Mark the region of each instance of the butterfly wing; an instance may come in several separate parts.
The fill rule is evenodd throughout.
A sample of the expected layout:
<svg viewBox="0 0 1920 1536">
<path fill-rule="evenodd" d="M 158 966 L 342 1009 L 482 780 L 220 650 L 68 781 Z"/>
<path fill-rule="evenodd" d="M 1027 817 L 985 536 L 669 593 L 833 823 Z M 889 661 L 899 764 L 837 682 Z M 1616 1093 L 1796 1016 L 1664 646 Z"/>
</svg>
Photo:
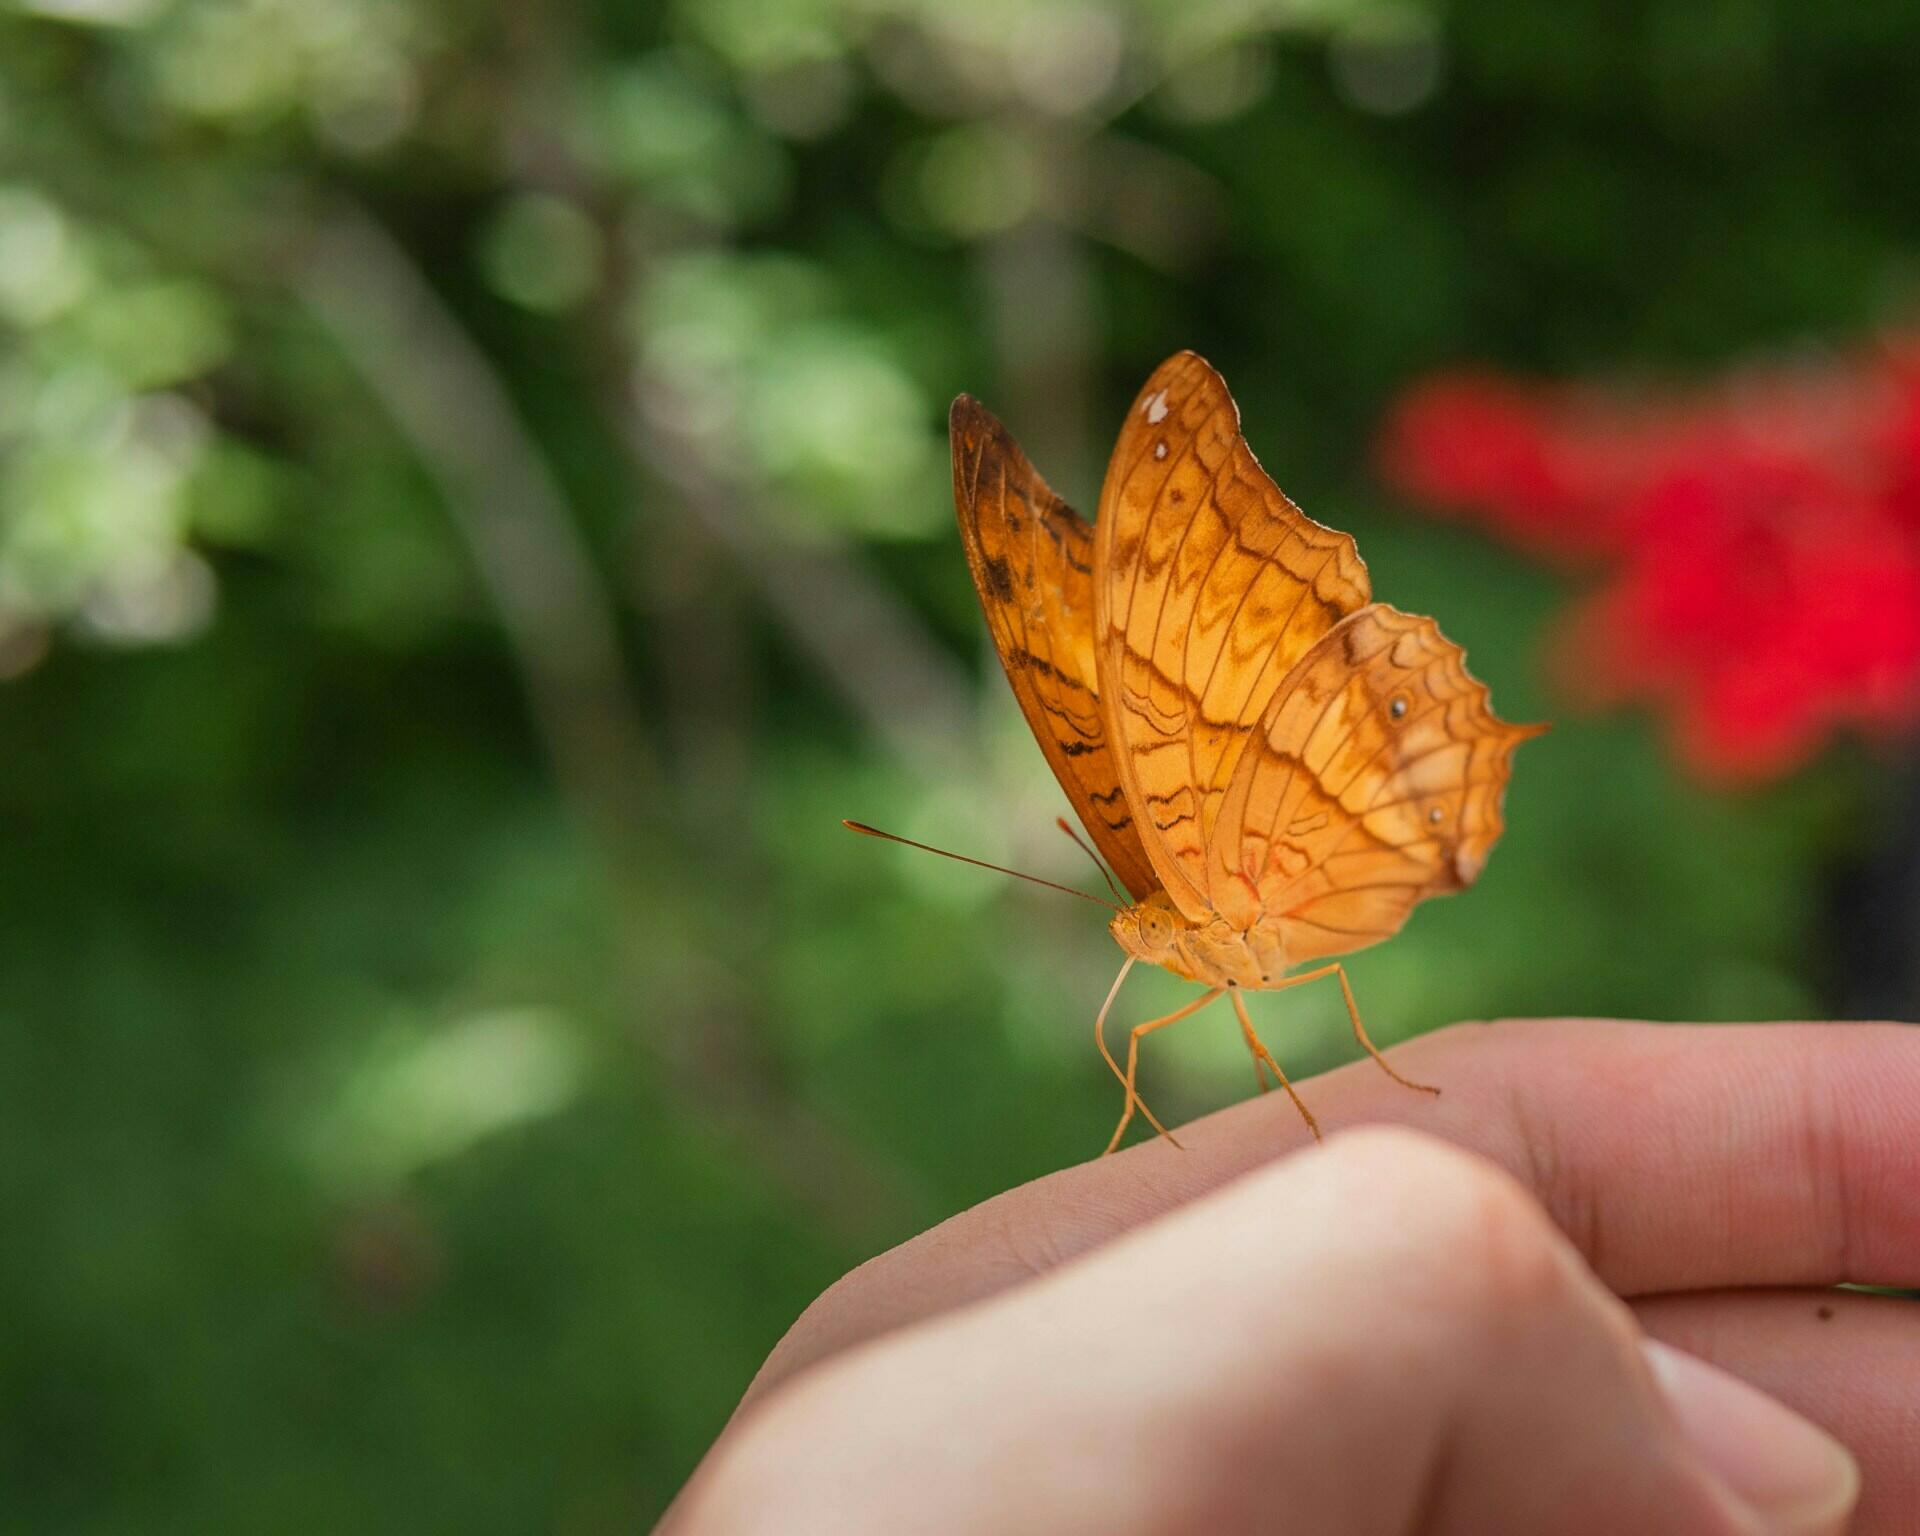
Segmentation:
<svg viewBox="0 0 1920 1536">
<path fill-rule="evenodd" d="M 1174 902 L 1192 920 L 1204 920 L 1215 907 L 1206 852 L 1240 753 L 1281 681 L 1319 639 L 1371 597 L 1367 574 L 1352 538 L 1314 522 L 1289 501 L 1261 468 L 1241 435 L 1239 413 L 1220 376 L 1196 354 L 1182 351 L 1157 368 L 1128 413 L 1105 478 L 1095 535 L 1094 589 L 1098 682 L 1121 784 L 1153 868 Z"/>
<path fill-rule="evenodd" d="M 949 414 L 956 511 L 974 583 L 1005 673 L 1049 764 L 1099 851 L 1125 888 L 1138 900 L 1159 887 L 1119 781 L 1098 698 L 1094 651 L 1093 534 L 1087 524 L 1046 485 L 1001 423 L 972 397 L 960 396 Z"/>
<path fill-rule="evenodd" d="M 1510 725 L 1492 714 L 1487 688 L 1466 672 L 1462 649 L 1441 635 L 1434 621 L 1375 603 L 1348 616 L 1316 642 L 1274 693 L 1223 800 L 1210 860 L 1223 914 L 1238 927 L 1276 923 L 1289 964 L 1359 949 L 1394 934 L 1420 900 L 1471 885 L 1503 830 L 1502 803 L 1515 746 L 1546 727 Z"/>
</svg>

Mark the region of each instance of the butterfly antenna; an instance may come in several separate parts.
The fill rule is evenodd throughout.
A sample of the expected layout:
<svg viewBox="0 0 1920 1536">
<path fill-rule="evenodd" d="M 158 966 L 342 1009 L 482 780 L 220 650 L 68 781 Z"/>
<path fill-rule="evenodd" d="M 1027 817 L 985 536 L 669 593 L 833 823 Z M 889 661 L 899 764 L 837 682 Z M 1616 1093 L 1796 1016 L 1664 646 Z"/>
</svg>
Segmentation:
<svg viewBox="0 0 1920 1536">
<path fill-rule="evenodd" d="M 1094 863 L 1117 902 L 1124 900 L 1119 888 L 1110 872 L 1094 851 L 1076 832 L 1064 817 L 1055 819 L 1058 826 Z"/>
<path fill-rule="evenodd" d="M 891 841 L 957 861 L 1020 879 L 1060 892 L 1073 895 L 1117 911 L 1122 908 L 1095 895 L 1015 870 L 935 847 L 852 820 L 843 820 L 843 826 L 861 835 Z"/>
</svg>

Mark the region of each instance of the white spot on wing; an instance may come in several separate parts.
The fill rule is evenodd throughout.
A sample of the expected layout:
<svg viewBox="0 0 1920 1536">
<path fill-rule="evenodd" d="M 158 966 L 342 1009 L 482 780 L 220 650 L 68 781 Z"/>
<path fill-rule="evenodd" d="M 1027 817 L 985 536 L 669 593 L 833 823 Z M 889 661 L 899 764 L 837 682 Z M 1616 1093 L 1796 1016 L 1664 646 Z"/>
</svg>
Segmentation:
<svg viewBox="0 0 1920 1536">
<path fill-rule="evenodd" d="M 1144 413 L 1148 422 L 1152 424 L 1159 424 L 1167 415 L 1166 390 L 1163 388 L 1145 402 Z"/>
<path fill-rule="evenodd" d="M 1153 455 L 1156 460 L 1164 460 L 1168 452 L 1168 443 L 1163 439 L 1157 442 L 1154 449 Z"/>
</svg>

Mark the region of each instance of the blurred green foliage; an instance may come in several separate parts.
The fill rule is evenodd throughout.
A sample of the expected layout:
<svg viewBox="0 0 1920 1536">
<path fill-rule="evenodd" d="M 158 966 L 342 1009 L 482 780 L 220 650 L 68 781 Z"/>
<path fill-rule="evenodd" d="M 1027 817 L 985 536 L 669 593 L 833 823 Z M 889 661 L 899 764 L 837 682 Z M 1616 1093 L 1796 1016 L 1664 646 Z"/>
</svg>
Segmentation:
<svg viewBox="0 0 1920 1536">
<path fill-rule="evenodd" d="M 1515 557 L 1387 503 L 1365 474 L 1368 428 L 1400 382 L 1462 356 L 1564 373 L 1686 374 L 1767 348 L 1816 348 L 1911 311 L 1919 254 L 1920 14 L 1885 5 L 1348 0 L 732 0 L 521 6 L 477 0 L 0 0 L 0 791 L 10 854 L 0 886 L 0 1172 L 10 1244 L 0 1296 L 7 1527 L 35 1531 L 630 1530 L 660 1511 L 797 1309 L 854 1261 L 1001 1187 L 1097 1150 L 1119 1101 L 1085 1034 L 1118 956 L 1077 904 L 845 836 L 845 814 L 1072 881 L 1091 877 L 1050 825 L 1060 800 L 988 657 L 948 515 L 942 402 L 967 388 L 1000 410 L 1056 485 L 1085 507 L 1123 402 L 1161 355 L 1194 345 L 1234 383 L 1257 451 L 1307 509 L 1358 534 L 1383 598 L 1442 618 L 1512 719 L 1555 712 L 1535 665 L 1564 593 Z M 1572 718 L 1521 757 L 1506 840 L 1481 885 L 1351 966 L 1375 1033 L 1387 1041 L 1461 1017 L 1565 1010 L 1716 1019 L 1838 1007 L 1829 883 L 1874 842 L 1893 775 L 1857 754 L 1764 793 L 1720 797 L 1681 781 L 1637 720 Z M 1144 1068 L 1162 1113 L 1198 1113 L 1252 1086 L 1232 1031 L 1200 1024 L 1156 1042 Z M 1335 997 L 1293 994 L 1258 1010 L 1283 1061 L 1305 1073 L 1351 1056 Z M 1122 1006 L 1141 1018 L 1176 985 L 1151 977 Z"/>
</svg>

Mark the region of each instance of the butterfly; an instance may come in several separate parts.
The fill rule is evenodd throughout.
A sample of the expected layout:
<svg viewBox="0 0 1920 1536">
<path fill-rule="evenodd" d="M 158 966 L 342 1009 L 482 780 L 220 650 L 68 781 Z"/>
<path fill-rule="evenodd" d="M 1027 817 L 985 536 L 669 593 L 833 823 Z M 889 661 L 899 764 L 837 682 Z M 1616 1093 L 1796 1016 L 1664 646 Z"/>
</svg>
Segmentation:
<svg viewBox="0 0 1920 1536">
<path fill-rule="evenodd" d="M 1185 350 L 1156 369 L 1131 406 L 1111 457 L 1092 527 L 1049 488 L 1003 425 L 970 395 L 953 402 L 950 431 L 956 512 L 973 580 L 1005 674 L 1044 755 L 1096 848 L 1130 898 L 1109 925 L 1126 958 L 1094 1023 L 1101 1054 L 1125 1089 L 1125 1106 L 1106 1151 L 1117 1148 L 1136 1110 L 1172 1140 L 1138 1093 L 1139 1041 L 1222 998 L 1231 1000 L 1263 1091 L 1270 1071 L 1318 1138 L 1316 1120 L 1254 1029 L 1243 996 L 1336 977 L 1358 1043 L 1400 1084 L 1433 1093 L 1397 1074 L 1368 1037 L 1340 956 L 1392 936 L 1422 900 L 1471 885 L 1503 830 L 1502 804 L 1516 744 L 1547 728 L 1504 723 L 1435 622 L 1374 601 L 1354 539 L 1309 519 L 1262 470 L 1242 435 L 1239 411 L 1217 371 Z M 1130 1030 L 1124 1070 L 1106 1045 L 1106 1021 L 1132 966 L 1146 960 L 1207 989 L 1197 1000 Z"/>
</svg>

